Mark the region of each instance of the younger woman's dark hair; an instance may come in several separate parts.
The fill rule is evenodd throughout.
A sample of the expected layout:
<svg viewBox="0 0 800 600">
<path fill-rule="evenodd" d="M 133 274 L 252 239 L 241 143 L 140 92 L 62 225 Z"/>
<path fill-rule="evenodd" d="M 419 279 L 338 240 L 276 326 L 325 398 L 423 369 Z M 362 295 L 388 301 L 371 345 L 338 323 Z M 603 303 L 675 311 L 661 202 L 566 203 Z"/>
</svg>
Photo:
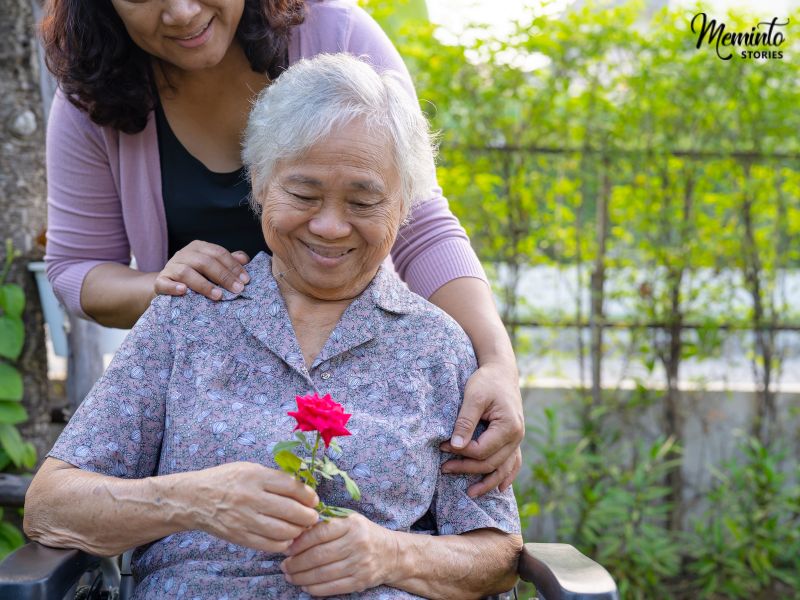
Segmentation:
<svg viewBox="0 0 800 600">
<path fill-rule="evenodd" d="M 99 125 L 109 125 L 126 133 L 137 133 L 145 128 L 148 113 L 156 106 L 157 98 L 150 56 L 132 41 L 110 0 L 48 0 L 40 29 L 44 47 L 46 63 L 69 100 Z M 236 34 L 254 71 L 265 73 L 273 80 L 288 66 L 288 45 L 291 28 L 304 20 L 304 0 L 245 0 L 243 13 Z"/>
</svg>

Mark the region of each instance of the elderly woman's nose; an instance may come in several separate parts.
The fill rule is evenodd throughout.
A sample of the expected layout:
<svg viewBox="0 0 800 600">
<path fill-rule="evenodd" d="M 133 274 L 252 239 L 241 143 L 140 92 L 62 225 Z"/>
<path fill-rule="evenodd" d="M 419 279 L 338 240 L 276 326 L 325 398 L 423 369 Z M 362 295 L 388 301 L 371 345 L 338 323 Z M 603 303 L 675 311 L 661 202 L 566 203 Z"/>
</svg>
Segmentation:
<svg viewBox="0 0 800 600">
<path fill-rule="evenodd" d="M 331 239 L 339 239 L 348 236 L 351 231 L 351 226 L 345 216 L 342 208 L 338 206 L 334 206 L 329 203 L 325 203 L 321 208 L 310 220 L 308 225 L 309 231 L 320 238 Z"/>
<path fill-rule="evenodd" d="M 174 26 L 184 26 L 193 24 L 194 19 L 202 12 L 202 4 L 196 0 L 166 0 L 162 15 L 163 24 Z"/>
</svg>

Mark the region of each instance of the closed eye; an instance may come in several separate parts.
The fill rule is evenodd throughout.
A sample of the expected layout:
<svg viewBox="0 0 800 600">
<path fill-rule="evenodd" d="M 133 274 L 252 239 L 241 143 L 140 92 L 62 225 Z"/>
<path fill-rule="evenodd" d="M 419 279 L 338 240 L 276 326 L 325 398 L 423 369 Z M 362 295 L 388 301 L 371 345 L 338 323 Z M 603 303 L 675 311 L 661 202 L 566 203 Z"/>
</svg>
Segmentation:
<svg viewBox="0 0 800 600">
<path fill-rule="evenodd" d="M 317 199 L 315 197 L 307 196 L 291 192 L 289 192 L 291 196 L 292 196 L 300 200 L 307 201 L 313 201 Z"/>
</svg>

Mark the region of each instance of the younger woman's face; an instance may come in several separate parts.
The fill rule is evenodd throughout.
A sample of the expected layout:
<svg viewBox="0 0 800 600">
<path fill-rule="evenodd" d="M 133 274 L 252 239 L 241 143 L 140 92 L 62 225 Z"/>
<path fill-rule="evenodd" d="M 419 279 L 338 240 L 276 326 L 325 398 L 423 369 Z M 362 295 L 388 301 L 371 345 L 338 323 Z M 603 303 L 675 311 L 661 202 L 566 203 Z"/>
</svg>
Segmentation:
<svg viewBox="0 0 800 600">
<path fill-rule="evenodd" d="M 149 54 L 171 66 L 183 71 L 197 71 L 218 65 L 230 48 L 243 13 L 244 0 L 112 0 L 112 4 L 123 22 L 133 42 Z"/>
</svg>

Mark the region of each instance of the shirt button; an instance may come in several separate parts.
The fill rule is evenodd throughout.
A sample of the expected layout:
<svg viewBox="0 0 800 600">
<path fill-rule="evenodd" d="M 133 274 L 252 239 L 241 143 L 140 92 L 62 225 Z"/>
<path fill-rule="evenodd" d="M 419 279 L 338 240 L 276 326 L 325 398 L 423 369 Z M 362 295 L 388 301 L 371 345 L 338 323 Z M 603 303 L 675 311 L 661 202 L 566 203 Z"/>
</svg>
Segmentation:
<svg viewBox="0 0 800 600">
<path fill-rule="evenodd" d="M 321 378 L 324 380 L 326 380 L 330 379 L 331 375 L 332 374 L 328 371 L 326 371 L 321 374 Z"/>
</svg>

